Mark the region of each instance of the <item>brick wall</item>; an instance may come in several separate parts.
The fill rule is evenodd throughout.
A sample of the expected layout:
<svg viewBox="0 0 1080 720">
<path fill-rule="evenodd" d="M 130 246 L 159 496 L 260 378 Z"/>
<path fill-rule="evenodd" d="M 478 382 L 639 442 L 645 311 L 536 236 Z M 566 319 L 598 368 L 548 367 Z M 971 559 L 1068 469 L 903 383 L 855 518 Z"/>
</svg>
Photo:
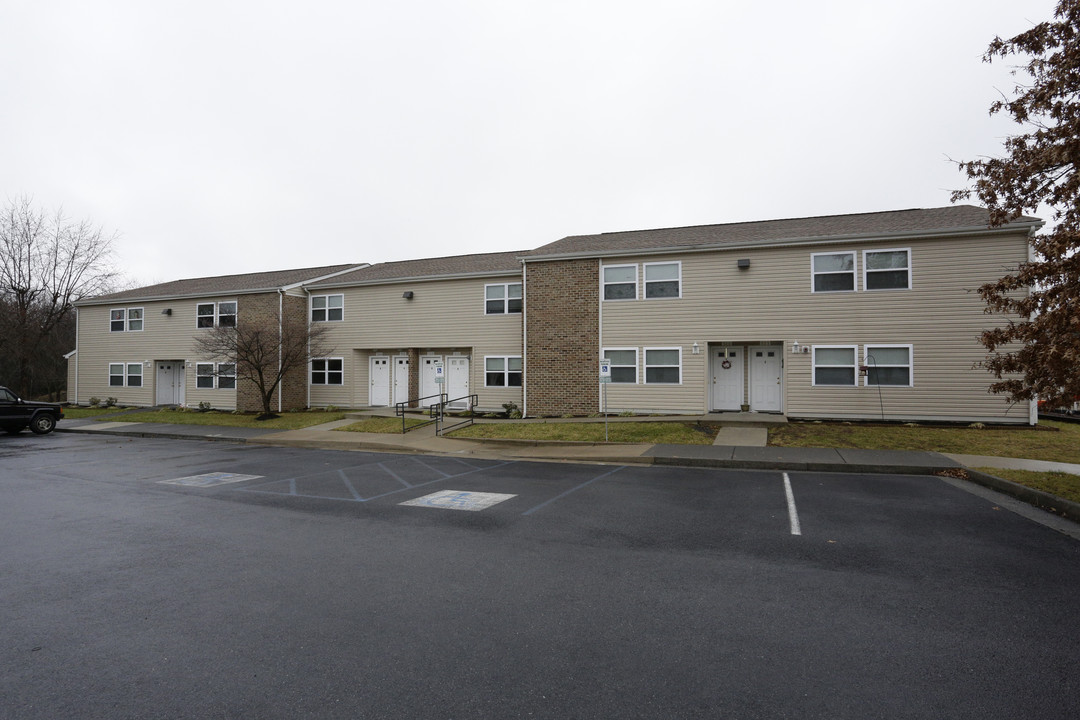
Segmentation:
<svg viewBox="0 0 1080 720">
<path fill-rule="evenodd" d="M 526 307 L 527 338 L 526 361 L 527 413 L 533 416 L 585 415 L 597 411 L 599 360 L 599 261 L 595 259 L 526 263 Z"/>
<path fill-rule="evenodd" d="M 263 325 L 270 329 L 279 327 L 279 296 L 276 292 L 263 294 L 241 296 L 238 300 L 238 314 L 237 321 L 239 325 Z M 280 395 L 282 410 L 304 409 L 307 404 L 307 363 L 289 370 L 276 390 L 271 401 L 271 409 L 277 412 Z M 262 405 L 257 386 L 251 381 L 237 378 L 237 409 L 244 411 L 262 411 Z M 307 298 L 285 296 L 283 307 L 286 321 L 304 328 L 307 321 Z M 276 364 L 269 369 L 268 376 L 276 372 Z"/>
</svg>

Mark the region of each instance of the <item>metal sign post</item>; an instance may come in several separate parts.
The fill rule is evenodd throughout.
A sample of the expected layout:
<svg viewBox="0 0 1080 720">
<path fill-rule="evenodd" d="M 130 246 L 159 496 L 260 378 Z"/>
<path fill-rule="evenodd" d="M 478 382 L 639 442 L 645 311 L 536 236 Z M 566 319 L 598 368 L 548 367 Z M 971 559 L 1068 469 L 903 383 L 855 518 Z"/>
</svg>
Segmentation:
<svg viewBox="0 0 1080 720">
<path fill-rule="evenodd" d="M 607 410 L 607 386 L 611 381 L 611 361 L 607 357 L 600 360 L 600 382 L 603 386 L 602 400 L 603 404 L 602 413 L 603 411 L 605 422 L 605 442 L 609 441 L 608 415 Z"/>
</svg>

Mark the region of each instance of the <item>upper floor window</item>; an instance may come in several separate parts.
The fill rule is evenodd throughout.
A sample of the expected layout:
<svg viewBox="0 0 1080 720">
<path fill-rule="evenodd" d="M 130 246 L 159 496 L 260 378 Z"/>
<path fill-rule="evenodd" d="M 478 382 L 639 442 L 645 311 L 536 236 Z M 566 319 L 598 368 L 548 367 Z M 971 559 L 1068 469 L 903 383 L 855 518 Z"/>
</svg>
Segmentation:
<svg viewBox="0 0 1080 720">
<path fill-rule="evenodd" d="M 136 331 L 141 331 L 143 328 L 143 308 L 122 308 L 110 310 L 110 332 Z"/>
<path fill-rule="evenodd" d="M 603 300 L 612 300 L 637 299 L 637 265 L 607 265 L 602 267 L 603 293 Z"/>
<path fill-rule="evenodd" d="M 645 298 L 680 298 L 681 282 L 681 262 L 665 262 L 663 263 L 647 263 L 643 265 L 644 272 Z"/>
<path fill-rule="evenodd" d="M 311 385 L 343 385 L 343 358 L 321 358 L 311 360 Z"/>
<path fill-rule="evenodd" d="M 522 313 L 522 283 L 507 283 L 505 284 L 491 284 L 485 285 L 485 314 Z"/>
<path fill-rule="evenodd" d="M 343 321 L 343 294 L 337 294 L 333 295 L 316 295 L 311 297 L 311 322 L 338 321 Z"/>
<path fill-rule="evenodd" d="M 910 249 L 896 249 L 892 250 L 863 251 L 864 279 L 864 290 L 905 289 L 911 289 L 910 264 Z"/>
<path fill-rule="evenodd" d="M 812 292 L 838 292 L 855 290 L 855 252 L 841 252 L 837 253 L 811 253 L 812 265 Z"/>
<path fill-rule="evenodd" d="M 865 350 L 866 376 L 865 385 L 897 386 L 912 387 L 912 345 L 882 345 L 876 346 L 866 345 Z"/>
<path fill-rule="evenodd" d="M 813 368 L 812 385 L 817 386 L 825 385 L 854 387 L 856 383 L 856 364 L 857 346 L 814 346 L 813 351 Z"/>
<path fill-rule="evenodd" d="M 201 303 L 197 305 L 197 328 L 211 328 L 216 326 L 225 327 L 236 327 L 237 301 L 220 301 L 215 303 Z"/>
</svg>

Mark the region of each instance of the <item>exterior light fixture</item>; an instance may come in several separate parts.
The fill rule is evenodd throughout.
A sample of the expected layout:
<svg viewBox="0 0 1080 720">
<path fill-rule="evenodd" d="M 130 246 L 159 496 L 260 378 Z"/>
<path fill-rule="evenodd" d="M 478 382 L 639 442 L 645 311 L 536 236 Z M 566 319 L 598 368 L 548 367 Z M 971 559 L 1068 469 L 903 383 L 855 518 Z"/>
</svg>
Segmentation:
<svg viewBox="0 0 1080 720">
<path fill-rule="evenodd" d="M 750 267 L 750 259 L 739 259 L 737 262 L 737 266 L 740 270 L 744 270 Z"/>
<path fill-rule="evenodd" d="M 171 316 L 172 312 L 172 308 L 167 308 L 161 311 L 161 315 Z"/>
<path fill-rule="evenodd" d="M 414 295 L 413 291 L 405 291 L 402 296 L 405 299 L 409 300 L 413 299 Z"/>
<path fill-rule="evenodd" d="M 700 347 L 698 343 L 694 342 L 692 346 L 692 354 L 696 354 L 694 355 L 700 354 Z"/>
</svg>

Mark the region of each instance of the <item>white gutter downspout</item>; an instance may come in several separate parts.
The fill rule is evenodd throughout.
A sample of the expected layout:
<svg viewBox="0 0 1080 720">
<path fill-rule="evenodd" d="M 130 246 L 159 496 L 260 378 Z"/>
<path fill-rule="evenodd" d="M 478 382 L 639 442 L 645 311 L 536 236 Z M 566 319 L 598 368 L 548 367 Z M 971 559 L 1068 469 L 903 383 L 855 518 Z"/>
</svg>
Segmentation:
<svg viewBox="0 0 1080 720">
<path fill-rule="evenodd" d="M 75 360 L 75 393 L 74 404 L 78 405 L 78 393 L 79 371 L 79 355 L 78 351 L 79 345 L 79 308 L 75 307 L 76 327 L 76 337 Z M 69 396 L 68 400 L 70 404 L 72 400 Z"/>
<path fill-rule="evenodd" d="M 283 302 L 284 292 L 280 287 L 279 290 L 279 358 L 279 367 L 278 372 L 281 373 L 283 334 Z M 285 379 L 283 375 L 278 385 L 278 413 L 282 412 L 284 384 Z"/>
<path fill-rule="evenodd" d="M 527 416 L 527 401 L 529 374 L 527 364 L 527 350 L 528 346 L 527 331 L 527 317 L 528 307 L 526 281 L 527 274 L 526 269 L 526 261 L 520 260 L 522 267 L 522 303 L 523 307 L 522 318 L 522 368 L 525 380 L 522 384 L 523 398 L 521 414 L 523 418 Z"/>
<path fill-rule="evenodd" d="M 603 313 L 604 295 L 603 280 L 604 276 L 603 269 L 603 259 L 598 259 L 597 271 L 598 293 L 598 336 L 599 346 L 597 349 L 597 356 L 598 360 L 603 358 L 604 353 L 603 332 L 604 327 L 603 322 Z M 604 385 L 598 382 L 597 408 L 603 410 L 606 414 L 607 409 L 603 402 L 603 397 Z M 635 293 L 638 293 L 638 288 L 635 284 Z M 635 367 L 635 373 L 638 371 Z"/>
<path fill-rule="evenodd" d="M 1038 400 L 1037 396 L 1029 400 L 1029 426 L 1035 426 L 1038 422 Z M 1032 228 L 1028 234 L 1027 248 L 1028 262 L 1035 262 L 1035 252 L 1029 238 L 1034 234 L 1036 228 Z M 1030 288 L 1028 292 L 1030 295 Z"/>
<path fill-rule="evenodd" d="M 306 303 L 305 331 L 307 332 L 306 351 L 307 363 L 305 366 L 306 409 L 311 407 L 311 382 L 310 365 L 311 361 L 310 338 L 312 318 L 311 299 L 311 290 L 305 287 L 304 290 L 306 294 Z M 344 360 L 343 362 L 343 371 L 344 369 Z M 327 310 L 328 315 L 330 310 Z"/>
</svg>

